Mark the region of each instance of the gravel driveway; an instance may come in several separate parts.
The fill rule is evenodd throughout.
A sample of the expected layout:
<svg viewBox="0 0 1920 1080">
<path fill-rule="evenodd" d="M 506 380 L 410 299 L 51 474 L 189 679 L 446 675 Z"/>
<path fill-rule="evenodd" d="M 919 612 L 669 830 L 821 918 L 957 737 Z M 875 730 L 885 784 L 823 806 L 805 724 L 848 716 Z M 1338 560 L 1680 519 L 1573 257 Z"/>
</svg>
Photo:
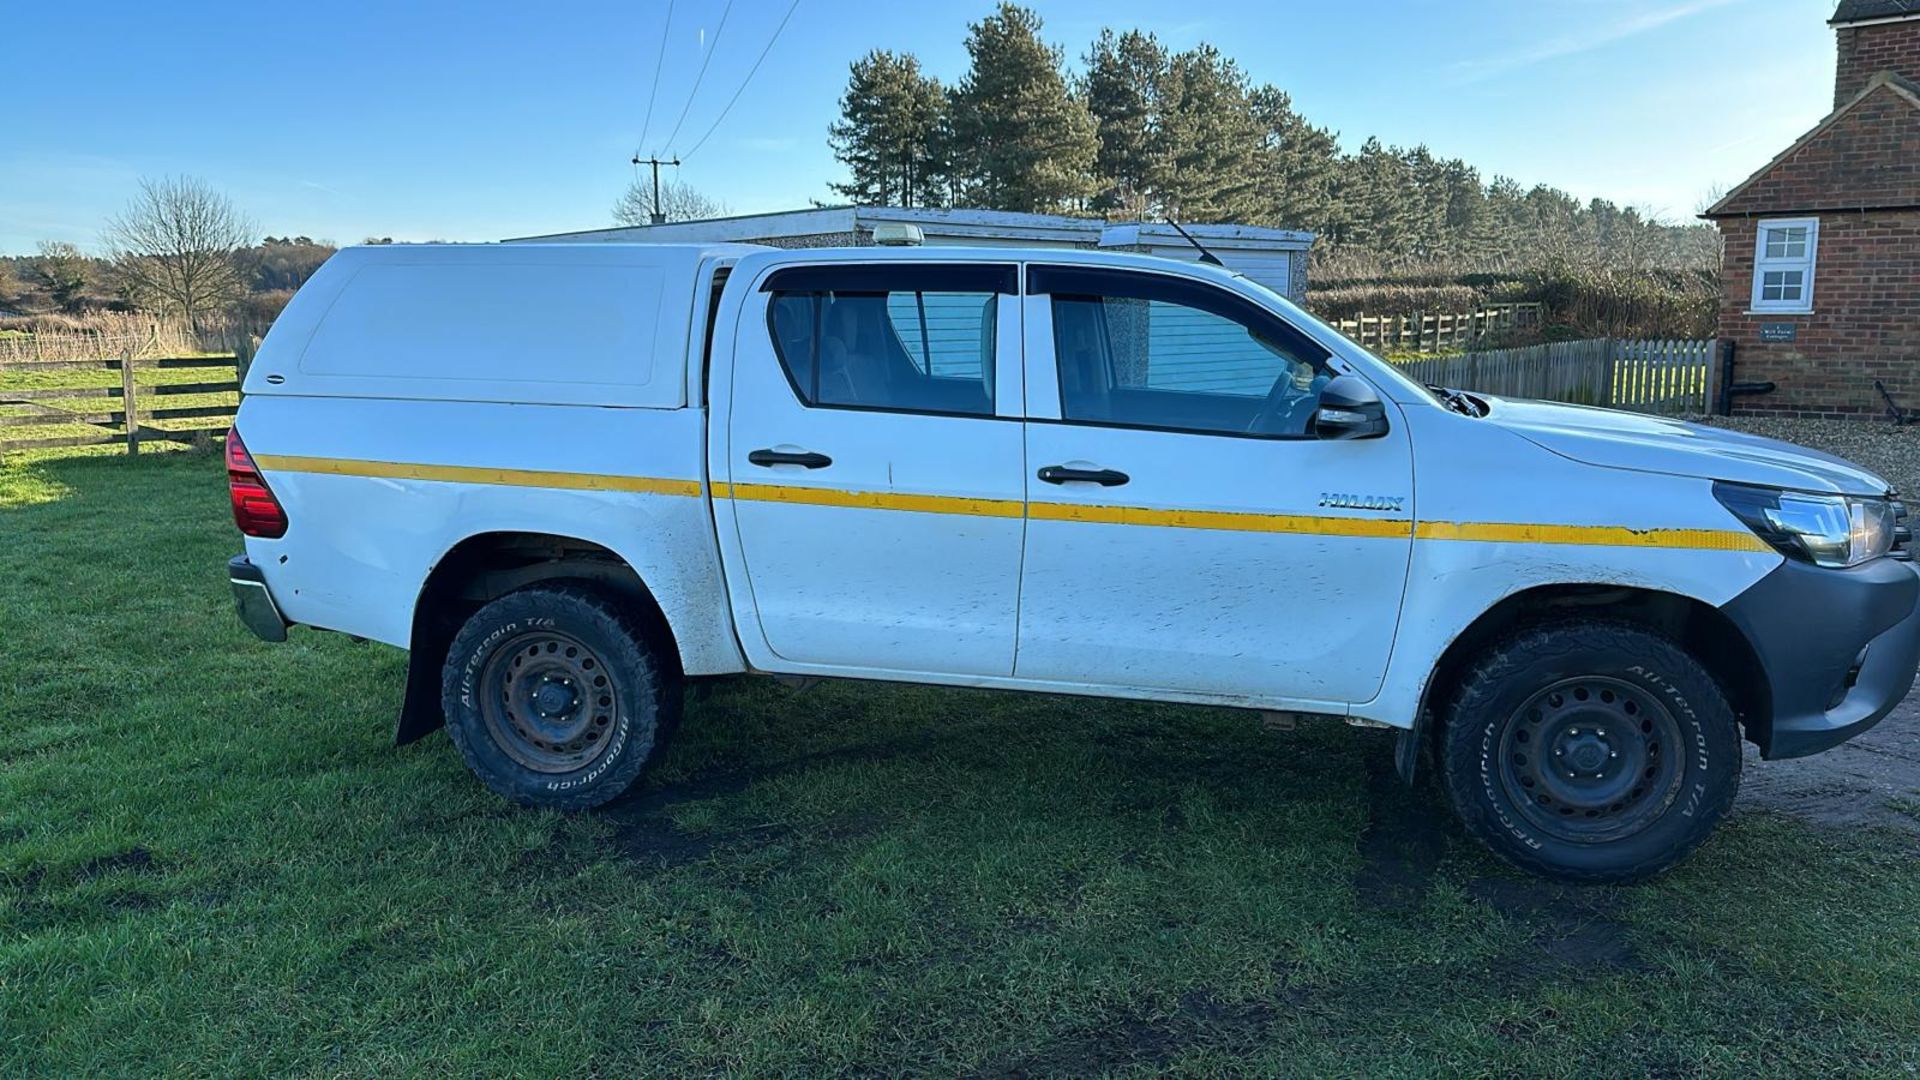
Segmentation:
<svg viewBox="0 0 1920 1080">
<path fill-rule="evenodd" d="M 1915 503 L 1920 503 L 1920 425 L 1898 427 L 1886 421 L 1838 421 L 1708 417 L 1703 422 L 1802 445 L 1842 457 L 1880 474 Z"/>
</svg>

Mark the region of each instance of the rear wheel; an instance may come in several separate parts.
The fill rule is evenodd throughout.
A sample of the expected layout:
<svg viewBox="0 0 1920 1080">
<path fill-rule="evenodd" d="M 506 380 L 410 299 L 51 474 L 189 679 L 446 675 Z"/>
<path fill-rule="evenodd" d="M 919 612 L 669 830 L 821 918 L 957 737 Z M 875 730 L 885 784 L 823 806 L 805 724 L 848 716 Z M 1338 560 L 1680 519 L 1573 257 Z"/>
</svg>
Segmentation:
<svg viewBox="0 0 1920 1080">
<path fill-rule="evenodd" d="M 492 790 L 522 805 L 564 809 L 586 809 L 615 799 L 637 780 L 673 725 L 679 702 L 678 684 L 642 628 L 616 601 L 583 585 L 561 583 L 530 586 L 486 604 L 463 625 L 450 647 L 443 675 L 443 699 L 450 736 L 473 772 Z"/>
<path fill-rule="evenodd" d="M 1572 881 L 1619 882 L 1645 878 L 1673 866 L 1703 842 L 1724 815 L 1737 790 L 1741 760 L 1736 719 L 1718 684 L 1702 666 L 1674 642 L 1652 631 L 1621 623 L 1593 622 L 1526 629 L 1484 653 L 1469 670 L 1452 699 L 1442 732 L 1442 763 L 1448 794 L 1466 826 L 1502 856 L 1529 871 Z"/>
</svg>

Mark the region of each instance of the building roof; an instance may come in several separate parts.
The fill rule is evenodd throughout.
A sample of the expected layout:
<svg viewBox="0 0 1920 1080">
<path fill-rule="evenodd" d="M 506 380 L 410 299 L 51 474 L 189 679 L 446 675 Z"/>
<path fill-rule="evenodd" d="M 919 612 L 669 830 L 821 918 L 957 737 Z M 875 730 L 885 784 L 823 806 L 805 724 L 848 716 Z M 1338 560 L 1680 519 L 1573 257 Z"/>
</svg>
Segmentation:
<svg viewBox="0 0 1920 1080">
<path fill-rule="evenodd" d="M 1170 226 L 1148 223 L 1108 223 L 1104 219 L 976 209 L 940 209 L 860 206 L 839 206 L 524 237 L 514 240 L 621 241 L 658 242 L 765 241 L 786 238 L 870 232 L 877 223 L 907 223 L 919 226 L 926 234 L 955 240 L 1008 241 L 1115 246 L 1153 246 L 1164 243 L 1186 244 Z M 1186 230 L 1211 246 L 1305 251 L 1316 238 L 1309 232 L 1233 224 L 1191 224 Z"/>
<path fill-rule="evenodd" d="M 1901 151 L 1890 153 L 1883 133 L 1920 128 L 1920 83 L 1884 71 L 1871 77 L 1861 91 L 1699 216 L 1708 219 L 1771 213 L 1920 206 L 1920 161 Z M 1852 152 L 1837 156 L 1848 163 L 1843 174 L 1806 170 L 1802 154 L 1818 143 L 1831 150 L 1826 140 L 1841 140 L 1840 145 Z M 1822 188 L 1821 196 L 1808 204 L 1783 205 L 1778 190 L 1784 181 Z M 1881 133 L 1881 141 L 1862 141 L 1862 132 Z"/>
<path fill-rule="evenodd" d="M 1920 0 L 1841 0 L 1833 16 L 1829 21 L 1831 25 L 1837 26 L 1857 23 L 1900 19 L 1920 16 Z"/>
</svg>

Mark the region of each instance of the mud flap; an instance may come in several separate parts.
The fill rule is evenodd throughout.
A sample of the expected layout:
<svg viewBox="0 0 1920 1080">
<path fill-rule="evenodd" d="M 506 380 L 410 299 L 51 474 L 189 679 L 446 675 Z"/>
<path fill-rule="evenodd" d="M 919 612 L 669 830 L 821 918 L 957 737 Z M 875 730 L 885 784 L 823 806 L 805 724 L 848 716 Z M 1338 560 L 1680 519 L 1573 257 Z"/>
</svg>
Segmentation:
<svg viewBox="0 0 1920 1080">
<path fill-rule="evenodd" d="M 1396 738 L 1394 756 L 1396 771 L 1404 783 L 1410 786 L 1414 783 L 1426 726 L 1426 717 L 1424 711 L 1412 728 L 1401 730 Z"/>
<path fill-rule="evenodd" d="M 403 746 L 419 740 L 444 726 L 445 716 L 442 694 L 443 661 L 451 637 L 443 633 L 417 637 L 410 652 L 402 709 L 396 725 L 394 746 Z"/>
</svg>

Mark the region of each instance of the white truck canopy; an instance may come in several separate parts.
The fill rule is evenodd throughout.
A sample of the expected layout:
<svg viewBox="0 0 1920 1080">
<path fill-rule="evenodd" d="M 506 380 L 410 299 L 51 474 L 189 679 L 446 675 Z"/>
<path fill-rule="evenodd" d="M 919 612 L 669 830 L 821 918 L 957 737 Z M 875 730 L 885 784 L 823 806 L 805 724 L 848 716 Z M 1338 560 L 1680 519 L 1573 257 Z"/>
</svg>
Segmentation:
<svg viewBox="0 0 1920 1080">
<path fill-rule="evenodd" d="M 380 245 L 343 248 L 299 291 L 274 325 L 249 370 L 244 390 L 251 394 L 451 400 L 669 408 L 686 404 L 687 350 L 694 345 L 693 315 L 712 283 L 701 267 L 761 249 L 747 245 L 550 245 Z"/>
</svg>

